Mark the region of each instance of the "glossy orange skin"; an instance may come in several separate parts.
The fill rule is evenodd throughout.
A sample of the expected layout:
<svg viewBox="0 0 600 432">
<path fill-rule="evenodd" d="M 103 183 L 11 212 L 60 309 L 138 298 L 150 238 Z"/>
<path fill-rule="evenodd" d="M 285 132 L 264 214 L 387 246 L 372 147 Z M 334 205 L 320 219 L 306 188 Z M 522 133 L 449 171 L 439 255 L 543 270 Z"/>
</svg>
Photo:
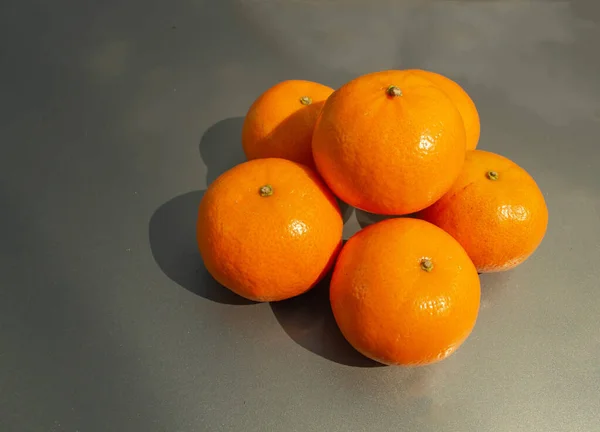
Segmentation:
<svg viewBox="0 0 600 432">
<path fill-rule="evenodd" d="M 466 135 L 466 150 L 473 150 L 477 147 L 480 136 L 480 118 L 475 104 L 468 94 L 459 84 L 447 77 L 435 72 L 415 69 L 411 72 L 421 75 L 429 80 L 445 93 L 453 102 L 460 113 L 464 123 Z"/>
<path fill-rule="evenodd" d="M 282 158 L 297 162 L 314 168 L 311 145 L 313 131 L 318 116 L 326 100 L 334 90 L 330 87 L 314 82 L 302 80 L 288 80 L 277 84 L 264 92 L 250 107 L 244 121 L 242 133 L 242 141 L 243 149 L 248 160 L 263 158 Z M 303 104 L 301 99 L 308 96 L 312 102 L 307 105 Z"/>
<path fill-rule="evenodd" d="M 480 150 L 475 150 L 467 153 L 465 165 L 457 181 L 444 197 L 427 209 L 421 212 L 418 216 L 439 226 L 458 240 L 468 253 L 480 273 L 504 271 L 511 269 L 522 263 L 535 252 L 545 235 L 548 222 L 548 210 L 542 193 L 534 179 L 522 168 L 510 160 L 500 155 Z M 487 176 L 490 171 L 498 173 L 498 179 L 494 181 Z"/>
<path fill-rule="evenodd" d="M 332 310 L 341 332 L 354 348 L 367 357 L 388 365 L 423 365 L 437 362 L 451 355 L 467 338 L 475 325 L 480 305 L 480 282 L 475 268 L 464 250 L 451 236 L 430 223 L 413 218 L 396 218 L 382 221 L 363 229 L 348 240 L 338 258 L 331 281 L 330 296 Z M 429 258 L 434 266 L 429 273 L 421 268 L 422 258 Z"/>
<path fill-rule="evenodd" d="M 464 125 L 461 115 L 450 99 L 430 81 L 410 71 L 382 71 L 361 76 L 346 84 L 332 94 L 325 104 L 314 131 L 312 146 L 316 167 L 332 191 L 345 202 L 369 213 L 399 215 L 413 213 L 430 205 L 442 196 L 451 186 L 461 171 L 466 150 Z M 402 96 L 389 96 L 388 89 L 392 84 L 401 90 Z"/>
<path fill-rule="evenodd" d="M 320 179 L 317 173 L 307 167 L 284 159 L 268 158 L 245 162 L 229 170 L 216 179 L 206 191 L 199 206 L 197 222 L 197 240 L 200 253 L 208 272 L 221 284 L 241 296 L 256 301 L 279 301 L 298 295 L 312 288 L 331 267 L 341 245 L 343 223 L 341 213 L 335 198 Z M 264 185 L 272 185 L 272 196 L 261 196 L 260 191 Z"/>
</svg>

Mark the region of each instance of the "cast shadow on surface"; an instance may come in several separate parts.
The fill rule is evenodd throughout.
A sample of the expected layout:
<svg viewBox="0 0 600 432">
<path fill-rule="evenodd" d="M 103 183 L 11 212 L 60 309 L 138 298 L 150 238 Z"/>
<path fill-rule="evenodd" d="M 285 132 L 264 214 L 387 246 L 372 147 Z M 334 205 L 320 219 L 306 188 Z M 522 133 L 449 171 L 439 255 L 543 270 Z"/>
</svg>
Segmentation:
<svg viewBox="0 0 600 432">
<path fill-rule="evenodd" d="M 392 216 L 375 214 L 364 211 L 359 209 L 355 209 L 355 213 L 358 224 L 363 229 L 371 225 L 381 221 L 393 218 L 400 217 L 398 216 Z"/>
<path fill-rule="evenodd" d="M 344 223 L 348 222 L 349 220 L 352 216 L 354 214 L 355 208 L 344 202 L 339 199 L 337 199 L 339 205 L 343 220 Z"/>
<path fill-rule="evenodd" d="M 234 166 L 246 161 L 241 142 L 242 130 L 244 117 L 233 117 L 219 121 L 206 130 L 200 141 L 199 147 L 200 155 L 207 169 L 206 182 L 207 186 L 211 184 L 217 177 Z"/>
<path fill-rule="evenodd" d="M 287 334 L 297 343 L 306 349 L 322 357 L 337 363 L 357 367 L 372 367 L 385 366 L 364 356 L 357 351 L 345 340 L 336 323 L 331 308 L 329 300 L 329 287 L 330 275 L 329 275 L 314 288 L 305 294 L 288 300 L 277 302 L 272 302 L 270 306 L 277 320 Z"/>
<path fill-rule="evenodd" d="M 257 304 L 233 293 L 215 281 L 205 268 L 197 249 L 196 238 L 196 218 L 198 205 L 205 191 L 194 191 L 173 198 L 158 208 L 151 217 L 149 225 L 149 237 L 152 254 L 159 267 L 169 278 L 190 292 L 217 303 L 236 305 Z M 336 323 L 329 303 L 328 292 L 330 275 L 306 294 L 284 301 L 270 303 L 271 308 L 277 320 L 284 330 L 295 342 L 318 355 L 341 364 L 360 367 L 383 366 L 363 356 L 351 347 L 342 335 Z"/>
<path fill-rule="evenodd" d="M 149 237 L 152 254 L 156 262 L 163 272 L 172 280 L 189 291 L 206 299 L 219 303 L 235 305 L 245 305 L 254 303 L 235 294 L 217 283 L 206 270 L 198 250 L 196 240 L 196 219 L 198 206 L 205 191 L 194 191 L 175 197 L 158 208 L 152 216 L 149 225 Z"/>
</svg>

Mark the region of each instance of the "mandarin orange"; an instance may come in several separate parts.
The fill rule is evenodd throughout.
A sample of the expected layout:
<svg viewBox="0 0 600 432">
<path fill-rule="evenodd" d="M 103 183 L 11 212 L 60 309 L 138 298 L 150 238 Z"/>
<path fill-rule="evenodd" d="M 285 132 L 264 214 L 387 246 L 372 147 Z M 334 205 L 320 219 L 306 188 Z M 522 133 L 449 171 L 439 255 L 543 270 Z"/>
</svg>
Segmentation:
<svg viewBox="0 0 600 432">
<path fill-rule="evenodd" d="M 425 221 L 409 218 L 397 218 L 382 221 L 363 229 L 348 240 L 337 259 L 330 286 L 330 301 L 335 318 L 342 333 L 352 346 L 367 357 L 385 364 L 404 365 L 421 365 L 436 362 L 449 356 L 463 343 L 471 332 L 477 319 L 480 301 L 480 283 L 475 267 L 460 244 L 441 229 Z"/>
<path fill-rule="evenodd" d="M 466 135 L 466 150 L 473 150 L 477 147 L 480 135 L 480 118 L 475 104 L 469 95 L 458 83 L 443 75 L 432 71 L 413 69 L 411 72 L 421 75 L 432 82 L 445 93 L 453 102 L 460 113 L 464 123 Z"/>
<path fill-rule="evenodd" d="M 407 214 L 423 209 L 437 200 L 449 189 L 460 173 L 464 161 L 466 141 L 463 119 L 451 99 L 433 83 L 419 74 L 408 71 L 395 70 L 378 72 L 361 76 L 340 87 L 327 100 L 315 127 L 312 144 L 313 155 L 317 169 L 332 191 L 344 202 L 368 212 L 378 214 Z"/>
<path fill-rule="evenodd" d="M 546 232 L 548 221 L 548 210 L 543 195 L 534 179 L 522 168 L 510 160 L 498 154 L 480 150 L 468 151 L 463 171 L 453 187 L 436 203 L 419 213 L 419 217 L 431 222 L 448 232 L 464 247 L 480 273 L 502 271 L 514 268 L 531 256 L 540 244 Z"/>
<path fill-rule="evenodd" d="M 330 87 L 314 82 L 302 80 L 288 80 L 279 83 L 267 90 L 255 100 L 248 111 L 243 124 L 242 135 L 242 146 L 248 160 L 260 158 L 282 158 L 307 165 L 314 168 L 311 147 L 311 142 L 315 123 L 325 101 L 334 90 Z"/>
<path fill-rule="evenodd" d="M 301 164 L 278 158 L 269 158 L 250 161 L 238 165 L 221 175 L 209 186 L 200 203 L 197 222 L 197 239 L 199 250 L 208 271 L 219 283 L 241 296 L 255 301 L 276 301 L 296 296 L 312 288 L 331 267 L 341 246 L 343 222 L 336 199 L 314 171 Z"/>
</svg>

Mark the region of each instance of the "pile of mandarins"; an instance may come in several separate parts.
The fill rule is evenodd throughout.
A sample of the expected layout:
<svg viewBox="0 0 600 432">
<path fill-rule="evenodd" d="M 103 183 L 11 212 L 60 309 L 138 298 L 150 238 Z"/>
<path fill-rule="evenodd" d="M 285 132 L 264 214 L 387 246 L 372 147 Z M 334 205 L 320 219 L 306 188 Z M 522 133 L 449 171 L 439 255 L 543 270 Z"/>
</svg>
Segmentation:
<svg viewBox="0 0 600 432">
<path fill-rule="evenodd" d="M 243 126 L 242 145 L 248 161 L 229 169 L 209 186 L 200 204 L 197 222 L 197 243 L 208 272 L 222 285 L 241 296 L 257 301 L 281 301 L 311 290 L 331 269 L 330 301 L 337 324 L 350 345 L 366 356 L 384 364 L 409 365 L 429 364 L 447 358 L 465 341 L 476 323 L 480 302 L 479 273 L 505 271 L 523 263 L 541 243 L 547 229 L 548 213 L 544 198 L 534 179 L 520 166 L 500 155 L 476 149 L 480 133 L 479 115 L 472 100 L 457 83 L 442 75 L 424 70 L 392 70 L 365 74 L 334 90 L 318 83 L 294 80 L 282 82 L 267 90 L 250 107 Z M 337 199 L 369 213 L 399 216 L 369 226 L 342 243 L 343 220 Z"/>
</svg>

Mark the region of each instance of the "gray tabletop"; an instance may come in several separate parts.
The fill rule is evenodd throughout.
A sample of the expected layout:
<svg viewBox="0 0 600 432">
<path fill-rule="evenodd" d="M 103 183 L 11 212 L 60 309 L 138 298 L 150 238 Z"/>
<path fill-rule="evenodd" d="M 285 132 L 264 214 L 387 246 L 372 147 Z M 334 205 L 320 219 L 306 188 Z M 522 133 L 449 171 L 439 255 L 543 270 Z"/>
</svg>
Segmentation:
<svg viewBox="0 0 600 432">
<path fill-rule="evenodd" d="M 485 1 L 419 2 L 338 0 L 88 1 L 21 2 L 6 0 L 0 4 L 0 144 L 0 430 L 4 432 L 305 431 L 597 431 L 600 389 L 600 162 L 600 4 L 594 1 Z M 364 72 L 404 67 L 429 68 L 454 78 L 471 94 L 480 111 L 482 126 L 480 148 L 504 154 L 529 170 L 545 193 L 551 217 L 547 236 L 535 255 L 515 271 L 482 277 L 482 308 L 474 333 L 454 356 L 434 366 L 410 369 L 378 366 L 353 351 L 337 331 L 323 285 L 303 297 L 276 304 L 251 304 L 219 287 L 207 274 L 198 255 L 194 235 L 195 209 L 207 185 L 226 169 L 243 160 L 240 144 L 241 119 L 252 101 L 267 87 L 287 78 L 310 79 L 335 87 Z M 376 218 L 357 211 L 348 211 L 345 237 Z"/>
</svg>

